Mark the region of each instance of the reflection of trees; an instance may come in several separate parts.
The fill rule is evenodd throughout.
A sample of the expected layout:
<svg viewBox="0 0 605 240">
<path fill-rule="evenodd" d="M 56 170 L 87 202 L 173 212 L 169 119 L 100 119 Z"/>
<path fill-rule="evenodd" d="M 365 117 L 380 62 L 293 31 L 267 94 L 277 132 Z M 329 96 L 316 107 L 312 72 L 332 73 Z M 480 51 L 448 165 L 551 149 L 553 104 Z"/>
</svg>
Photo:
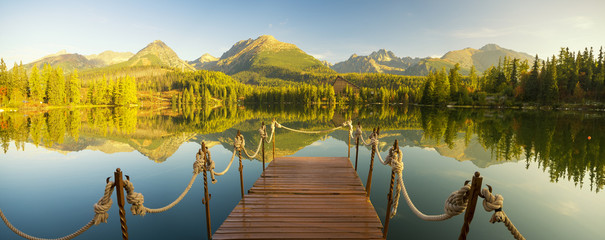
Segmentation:
<svg viewBox="0 0 605 240">
<path fill-rule="evenodd" d="M 602 190 L 605 183 L 605 118 L 597 114 L 546 112 L 499 111 L 484 109 L 445 109 L 398 106 L 394 105 L 360 106 L 345 109 L 340 106 L 317 106 L 269 105 L 241 107 L 233 105 L 221 108 L 209 109 L 183 105 L 177 109 L 152 110 L 132 108 L 98 108 L 52 109 L 44 113 L 0 113 L 0 138 L 5 153 L 12 141 L 18 149 L 23 149 L 26 141 L 50 147 L 64 142 L 74 144 L 65 137 L 71 138 L 85 147 L 91 139 L 108 139 L 127 144 L 150 157 L 156 156 L 155 161 L 164 161 L 169 155 L 156 153 L 160 151 L 167 153 L 174 152 L 182 142 L 187 141 L 197 134 L 203 134 L 225 144 L 230 144 L 236 130 L 242 130 L 249 144 L 254 145 L 259 142 L 258 129 L 262 120 L 269 125 L 273 118 L 292 127 L 317 130 L 331 128 L 349 118 L 361 123 L 366 131 L 378 125 L 383 131 L 394 130 L 423 130 L 423 139 L 434 144 L 445 143 L 452 150 L 456 144 L 462 144 L 466 147 L 474 136 L 484 149 L 488 150 L 495 161 L 509 161 L 525 158 L 528 168 L 531 163 L 536 163 L 544 171 L 548 171 L 553 182 L 566 178 L 583 187 L 585 178 L 590 180 L 590 187 L 596 191 Z M 278 143 L 280 150 L 288 152 L 296 151 L 317 140 L 325 138 L 327 134 L 310 136 L 282 131 L 277 138 L 289 140 Z M 346 139 L 346 133 L 342 132 L 342 139 Z"/>
<path fill-rule="evenodd" d="M 452 148 L 453 140 L 458 132 L 465 132 L 465 143 L 468 144 L 471 135 L 476 134 L 481 145 L 492 153 L 492 157 L 498 161 L 506 161 L 526 157 L 527 167 L 533 162 L 537 163 L 544 171 L 548 171 L 552 181 L 557 181 L 562 178 L 566 178 L 582 186 L 584 177 L 588 174 L 591 190 L 600 191 L 605 184 L 605 139 L 605 117 L 598 115 L 587 117 L 583 114 L 533 111 L 529 112 L 507 111 L 471 110 L 452 110 L 427 108 L 421 110 L 422 128 L 424 132 L 424 138 L 438 143 L 442 141 Z"/>
</svg>

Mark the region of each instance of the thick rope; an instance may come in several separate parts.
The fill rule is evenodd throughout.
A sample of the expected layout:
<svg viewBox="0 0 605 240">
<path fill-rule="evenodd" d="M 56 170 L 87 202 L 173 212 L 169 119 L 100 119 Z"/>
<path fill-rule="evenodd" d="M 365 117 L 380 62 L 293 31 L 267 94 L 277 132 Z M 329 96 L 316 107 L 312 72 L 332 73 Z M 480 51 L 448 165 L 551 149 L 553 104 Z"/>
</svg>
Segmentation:
<svg viewBox="0 0 605 240">
<path fill-rule="evenodd" d="M 375 133 L 373 131 L 371 135 L 370 135 L 368 140 L 371 140 L 368 142 L 364 139 L 363 134 L 362 127 L 359 125 L 358 125 L 355 132 L 355 137 L 357 138 L 358 136 L 360 140 L 363 145 L 369 146 L 373 144 L 372 139 L 375 138 L 377 139 L 375 141 L 378 141 L 377 138 L 379 136 Z M 377 142 L 376 143 L 377 145 Z"/>
<path fill-rule="evenodd" d="M 237 151 L 238 148 L 243 151 L 248 158 L 255 158 L 258 154 L 260 152 L 262 141 L 266 141 L 267 136 L 266 132 L 266 128 L 264 125 L 259 129 L 259 133 L 261 138 L 258 144 L 256 151 L 252 154 L 248 153 L 248 152 L 245 148 L 245 140 L 243 136 L 244 135 L 240 135 L 241 139 L 237 139 L 239 138 L 237 136 L 234 144 Z M 275 131 L 275 130 L 274 126 L 276 122 L 275 122 L 273 123 L 272 124 L 272 128 L 273 130 L 271 134 L 271 140 L 273 136 Z M 235 155 L 235 150 L 234 153 L 233 158 Z"/>
<path fill-rule="evenodd" d="M 290 128 L 282 125 L 276 122 L 275 123 L 278 128 L 283 128 L 287 130 L 300 133 L 311 134 L 316 134 L 330 132 L 334 131 L 341 128 L 341 127 L 346 126 L 350 121 L 343 123 L 343 125 L 331 129 L 318 131 L 299 130 Z"/>
<path fill-rule="evenodd" d="M 503 205 L 503 197 L 499 194 L 492 194 L 488 189 L 484 188 L 481 191 L 483 198 L 484 196 L 483 205 L 484 209 L 488 212 L 495 211 L 490 220 L 490 223 L 503 222 L 507 228 L 511 233 L 515 239 L 520 240 L 526 240 L 507 216 L 502 209 Z"/>
<path fill-rule="evenodd" d="M 163 207 L 159 208 L 148 208 L 144 206 L 144 196 L 140 193 L 134 191 L 134 187 L 131 181 L 127 180 L 124 180 L 124 187 L 127 193 L 127 197 L 126 198 L 128 203 L 132 205 L 131 207 L 131 211 L 133 215 L 138 215 L 145 216 L 146 213 L 160 213 L 168 210 L 172 208 L 178 204 L 188 193 L 192 186 L 198 174 L 194 174 L 191 179 L 185 190 L 181 193 L 179 197 L 171 203 Z"/>
<path fill-rule="evenodd" d="M 404 165 L 402 161 L 403 155 L 399 149 L 395 149 L 391 148 L 388 155 L 384 161 L 379 157 L 382 164 L 391 166 L 392 170 L 398 175 L 397 191 L 393 200 L 393 207 L 391 217 L 395 216 L 398 205 L 398 200 L 400 196 L 400 192 L 402 192 L 405 199 L 412 212 L 421 219 L 427 221 L 439 221 L 446 220 L 460 214 L 465 211 L 468 203 L 467 193 L 470 189 L 470 184 L 466 184 L 458 190 L 453 192 L 446 200 L 444 206 L 444 213 L 439 215 L 426 215 L 417 209 L 411 200 L 405 187 L 402 176 L 402 172 L 404 168 Z"/>
<path fill-rule="evenodd" d="M 127 202 L 132 205 L 131 207 L 131 211 L 133 215 L 139 215 L 144 216 L 148 213 L 160 213 L 168 210 L 172 208 L 178 204 L 188 193 L 192 186 L 198 174 L 204 171 L 206 162 L 204 157 L 198 152 L 196 155 L 196 160 L 193 165 L 193 175 L 189 183 L 183 192 L 179 196 L 178 198 L 171 203 L 163 207 L 159 208 L 148 208 L 144 206 L 144 196 L 140 193 L 134 191 L 134 187 L 132 183 L 127 179 L 124 181 L 125 183 L 124 187 L 127 193 Z M 213 177 L 213 182 L 217 181 Z"/>
<path fill-rule="evenodd" d="M 115 185 L 114 182 L 108 182 L 105 188 L 104 194 L 102 198 L 98 202 L 93 205 L 95 214 L 92 220 L 90 221 L 84 226 L 75 232 L 66 236 L 58 238 L 54 238 L 53 240 L 67 240 L 72 239 L 87 231 L 91 226 L 96 225 L 107 222 L 108 216 L 107 211 L 111 208 L 112 202 L 111 197 Z M 13 232 L 21 237 L 31 240 L 49 240 L 51 239 L 41 238 L 35 237 L 24 233 L 12 225 L 0 209 L 0 216 L 9 229 L 11 229 Z"/>
</svg>

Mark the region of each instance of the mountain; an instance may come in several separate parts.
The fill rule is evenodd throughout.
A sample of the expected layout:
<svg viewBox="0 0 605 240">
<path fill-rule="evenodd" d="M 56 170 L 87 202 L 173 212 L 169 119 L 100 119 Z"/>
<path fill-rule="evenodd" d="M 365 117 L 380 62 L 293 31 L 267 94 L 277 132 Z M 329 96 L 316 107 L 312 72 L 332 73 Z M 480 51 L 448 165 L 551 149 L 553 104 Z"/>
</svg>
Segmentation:
<svg viewBox="0 0 605 240">
<path fill-rule="evenodd" d="M 285 69 L 295 71 L 307 71 L 311 70 L 326 71 L 332 71 L 321 62 L 303 51 L 293 44 L 281 42 L 277 40 L 272 36 L 268 35 L 264 35 L 254 39 L 243 40 L 236 43 L 226 52 L 222 55 L 216 65 L 212 70 L 217 70 L 222 71 L 228 74 L 234 74 L 239 72 L 248 70 L 259 71 L 269 69 Z"/>
<path fill-rule="evenodd" d="M 210 69 L 214 67 L 218 61 L 219 59 L 207 53 L 192 61 L 187 62 L 196 69 L 198 70 L 205 69 Z"/>
<path fill-rule="evenodd" d="M 450 68 L 459 63 L 463 74 L 469 73 L 470 67 L 474 65 L 478 73 L 482 73 L 490 67 L 498 65 L 498 62 L 506 56 L 510 58 L 516 58 L 522 61 L 527 60 L 531 63 L 534 58 L 529 54 L 508 49 L 503 48 L 495 44 L 488 44 L 479 49 L 467 48 L 448 52 L 440 58 L 431 58 L 423 60 L 408 69 L 406 75 L 424 75 L 428 74 L 428 71 L 439 70 L 443 67 Z"/>
<path fill-rule="evenodd" d="M 378 51 L 373 52 L 368 56 L 360 56 L 353 54 L 348 60 L 334 64 L 331 68 L 340 73 L 348 73 L 352 72 L 363 73 L 383 73 L 398 74 L 402 75 L 405 74 L 405 70 L 412 65 L 417 63 L 421 60 L 418 58 L 412 58 L 408 57 L 402 58 L 397 57 L 393 52 L 381 49 Z"/>
<path fill-rule="evenodd" d="M 133 66 L 165 66 L 182 69 L 191 70 L 195 70 L 195 68 L 190 65 L 185 61 L 179 58 L 177 54 L 169 47 L 163 42 L 159 40 L 155 40 L 155 41 L 149 44 L 138 52 L 127 61 L 114 66 L 118 67 Z"/>
<path fill-rule="evenodd" d="M 85 57 L 89 60 L 93 61 L 96 60 L 101 62 L 105 66 L 119 63 L 124 62 L 130 59 L 134 54 L 130 52 L 114 52 L 109 50 L 103 52 L 99 54 L 86 55 Z"/>
<path fill-rule="evenodd" d="M 64 50 L 60 51 L 60 52 L 46 56 L 41 59 L 35 61 L 24 65 L 25 69 L 28 71 L 36 65 L 40 70 L 45 64 L 49 64 L 53 67 L 61 67 L 65 73 L 71 72 L 75 69 L 82 70 L 86 69 L 90 69 L 104 66 L 102 62 L 98 60 L 90 60 L 84 56 L 76 53 L 68 53 Z"/>
</svg>

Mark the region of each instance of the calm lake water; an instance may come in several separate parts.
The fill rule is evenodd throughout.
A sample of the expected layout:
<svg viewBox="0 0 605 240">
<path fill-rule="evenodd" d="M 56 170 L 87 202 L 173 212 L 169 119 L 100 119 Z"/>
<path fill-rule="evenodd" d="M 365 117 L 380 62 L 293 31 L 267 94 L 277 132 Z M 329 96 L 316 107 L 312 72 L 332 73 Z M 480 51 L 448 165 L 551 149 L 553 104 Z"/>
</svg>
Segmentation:
<svg viewBox="0 0 605 240">
<path fill-rule="evenodd" d="M 264 107 L 233 107 L 203 111 L 187 107 L 183 109 L 112 109 L 104 108 L 61 110 L 52 110 L 46 113 L 0 113 L 0 135 L 4 152 L 0 156 L 0 208 L 14 225 L 30 235 L 47 238 L 64 236 L 86 224 L 94 215 L 92 206 L 102 195 L 106 180 L 118 168 L 131 177 L 136 191 L 144 194 L 146 207 L 161 207 L 171 202 L 183 191 L 192 175 L 192 165 L 201 141 L 208 143 L 218 172 L 226 167 L 233 151 L 233 138 L 239 129 L 245 135 L 248 149 L 255 150 L 259 140 L 258 129 L 262 122 L 270 123 L 273 118 L 291 128 L 317 130 L 329 129 L 349 118 L 362 124 L 365 130 L 381 126 L 381 155 L 386 156 L 388 148 L 397 138 L 404 154 L 404 181 L 412 199 L 419 209 L 428 214 L 442 214 L 445 199 L 478 170 L 484 178 L 483 183 L 492 185 L 495 193 L 504 195 L 504 211 L 527 239 L 605 239 L 605 193 L 605 114 L 590 112 L 559 112 L 492 110 L 441 109 L 397 106 L 384 106 L 343 109 L 326 107 L 294 108 L 288 106 Z M 127 210 L 127 218 L 130 239 L 203 239 L 206 235 L 202 180 L 199 176 L 190 192 L 179 205 L 165 213 L 134 216 Z M 347 131 L 339 130 L 324 134 L 300 134 L 277 129 L 276 156 L 347 156 Z M 401 198 L 398 214 L 391 222 L 389 239 L 456 239 L 463 222 L 462 215 L 443 222 L 426 222 L 418 219 Z M 212 230 L 216 230 L 240 200 L 238 170 L 234 167 L 209 187 Z M 503 223 L 489 224 L 490 213 L 485 212 L 479 203 L 470 230 L 469 239 L 512 239 Z M 374 169 L 371 200 L 383 222 L 385 216 L 390 168 L 377 164 Z M 116 200 L 108 223 L 92 227 L 80 239 L 119 239 L 121 235 Z M 244 160 L 244 188 L 249 189 L 261 173 L 260 159 Z M 361 147 L 359 153 L 359 176 L 365 184 L 369 166 L 369 148 Z M 19 239 L 4 224 L 0 223 L 0 239 Z M 268 162 L 271 154 L 267 147 Z M 355 161 L 353 148 L 351 160 Z"/>
</svg>

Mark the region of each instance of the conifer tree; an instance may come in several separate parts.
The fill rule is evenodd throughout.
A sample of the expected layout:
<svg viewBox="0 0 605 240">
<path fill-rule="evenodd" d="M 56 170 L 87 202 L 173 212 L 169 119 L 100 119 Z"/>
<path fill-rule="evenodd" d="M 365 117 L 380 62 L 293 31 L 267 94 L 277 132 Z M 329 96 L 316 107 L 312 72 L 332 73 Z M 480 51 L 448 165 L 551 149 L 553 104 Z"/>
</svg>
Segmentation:
<svg viewBox="0 0 605 240">
<path fill-rule="evenodd" d="M 81 87 L 81 81 L 79 78 L 77 69 L 75 69 L 69 76 L 66 88 L 67 97 L 68 103 L 77 105 L 80 104 L 81 100 L 81 95 L 80 91 Z"/>
<path fill-rule="evenodd" d="M 42 102 L 44 98 L 44 94 L 42 82 L 42 79 L 39 72 L 38 68 L 34 65 L 32 68 L 29 80 L 29 85 L 30 97 L 31 101 L 38 103 L 38 102 Z"/>
</svg>

